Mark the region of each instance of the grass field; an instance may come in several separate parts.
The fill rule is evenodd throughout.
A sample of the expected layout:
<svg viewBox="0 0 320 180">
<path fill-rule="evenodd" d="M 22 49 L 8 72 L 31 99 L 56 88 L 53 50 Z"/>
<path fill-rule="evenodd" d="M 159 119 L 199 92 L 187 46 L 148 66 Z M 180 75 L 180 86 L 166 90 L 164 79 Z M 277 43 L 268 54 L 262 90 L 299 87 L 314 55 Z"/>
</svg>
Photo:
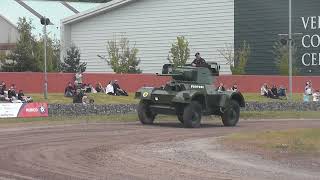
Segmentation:
<svg viewBox="0 0 320 180">
<path fill-rule="evenodd" d="M 244 142 L 249 145 L 271 150 L 278 151 L 285 151 L 291 153 L 316 153 L 320 154 L 320 128 L 315 128 L 313 129 L 293 129 L 282 131 L 271 131 L 248 133 L 236 133 L 226 137 L 226 140 L 234 141 L 239 143 Z"/>
<path fill-rule="evenodd" d="M 100 93 L 98 94 L 88 94 L 89 97 L 94 99 L 95 100 L 95 104 L 127 104 L 138 103 L 138 99 L 134 99 L 134 93 L 129 93 L 129 96 L 112 96 Z M 48 96 L 48 100 L 45 100 L 43 94 L 27 94 L 29 95 L 33 98 L 35 102 L 43 102 L 54 103 L 67 104 L 72 103 L 72 98 L 67 98 L 61 93 L 50 93 Z M 260 96 L 258 93 L 247 93 L 243 94 L 245 101 L 250 102 L 248 101 L 268 102 L 272 102 L 285 101 L 287 100 L 272 99 Z M 302 101 L 302 94 L 293 94 L 293 100 L 296 101 Z"/>
</svg>

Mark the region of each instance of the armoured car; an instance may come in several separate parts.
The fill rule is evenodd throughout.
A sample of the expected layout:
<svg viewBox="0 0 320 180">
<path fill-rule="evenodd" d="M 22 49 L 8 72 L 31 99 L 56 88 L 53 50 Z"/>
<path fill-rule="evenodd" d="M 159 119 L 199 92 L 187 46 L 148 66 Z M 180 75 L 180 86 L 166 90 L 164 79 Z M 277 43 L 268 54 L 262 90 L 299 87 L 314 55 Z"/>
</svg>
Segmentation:
<svg viewBox="0 0 320 180">
<path fill-rule="evenodd" d="M 158 76 L 171 76 L 172 80 L 160 87 L 141 87 L 135 94 L 135 98 L 141 99 L 140 100 L 137 110 L 139 119 L 142 124 L 152 124 L 158 114 L 163 114 L 176 115 L 178 120 L 187 128 L 196 128 L 200 127 L 202 116 L 211 115 L 216 115 L 221 116 L 223 124 L 226 126 L 234 126 L 238 123 L 240 114 L 240 108 L 245 106 L 244 98 L 240 92 L 226 91 L 217 91 L 213 84 L 214 81 L 219 75 L 220 66 L 215 62 L 211 62 L 201 67 L 194 67 L 190 65 L 175 67 L 170 64 L 165 64 L 163 67 L 162 74 L 158 74 Z"/>
</svg>

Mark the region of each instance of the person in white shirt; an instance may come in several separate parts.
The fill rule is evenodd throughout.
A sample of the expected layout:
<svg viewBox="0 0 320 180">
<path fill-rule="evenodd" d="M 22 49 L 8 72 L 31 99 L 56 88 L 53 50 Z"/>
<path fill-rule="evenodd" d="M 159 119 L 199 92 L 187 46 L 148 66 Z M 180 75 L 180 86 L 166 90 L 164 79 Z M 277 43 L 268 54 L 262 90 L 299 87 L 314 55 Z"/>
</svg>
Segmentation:
<svg viewBox="0 0 320 180">
<path fill-rule="evenodd" d="M 305 95 L 307 95 L 311 96 L 312 94 L 312 85 L 310 81 L 308 81 L 306 82 L 305 91 Z"/>
<path fill-rule="evenodd" d="M 110 81 L 106 88 L 106 94 L 113 95 L 115 95 L 114 90 L 113 83 L 114 82 Z"/>
<path fill-rule="evenodd" d="M 313 101 L 315 102 L 319 102 L 320 97 L 320 93 L 319 90 L 316 90 L 315 93 L 313 93 L 312 97 L 313 95 Z"/>
<path fill-rule="evenodd" d="M 264 83 L 260 90 L 261 91 L 260 95 L 261 93 L 261 96 L 268 96 L 268 88 L 266 83 Z"/>
</svg>

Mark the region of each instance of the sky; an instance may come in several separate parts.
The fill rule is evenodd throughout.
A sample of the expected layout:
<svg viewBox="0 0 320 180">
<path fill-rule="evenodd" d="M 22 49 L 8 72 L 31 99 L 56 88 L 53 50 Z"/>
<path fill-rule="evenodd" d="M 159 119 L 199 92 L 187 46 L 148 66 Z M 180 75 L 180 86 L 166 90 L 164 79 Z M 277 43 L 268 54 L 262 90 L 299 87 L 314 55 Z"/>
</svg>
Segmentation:
<svg viewBox="0 0 320 180">
<path fill-rule="evenodd" d="M 41 1 L 37 0 L 37 1 L 28 0 L 24 2 L 36 11 L 42 15 L 48 17 L 54 25 L 47 26 L 47 30 L 48 34 L 51 38 L 55 38 L 60 39 L 60 21 L 65 18 L 75 14 L 60 3 L 61 2 L 55 1 Z M 40 20 L 19 4 L 13 0 L 0 0 L 0 14 L 8 19 L 12 23 L 16 25 L 18 21 L 19 17 L 25 17 L 32 20 L 32 25 L 36 28 L 32 32 L 35 36 L 39 37 L 39 35 L 43 34 L 43 27 L 40 23 Z M 81 12 L 98 6 L 102 4 L 96 3 L 80 3 L 70 2 L 69 4 Z"/>
</svg>

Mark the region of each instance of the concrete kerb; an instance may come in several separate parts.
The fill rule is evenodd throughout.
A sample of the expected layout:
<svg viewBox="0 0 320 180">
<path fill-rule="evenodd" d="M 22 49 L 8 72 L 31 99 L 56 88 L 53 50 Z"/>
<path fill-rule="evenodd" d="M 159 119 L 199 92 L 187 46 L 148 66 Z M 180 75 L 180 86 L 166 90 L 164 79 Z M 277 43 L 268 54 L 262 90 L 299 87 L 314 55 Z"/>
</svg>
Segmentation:
<svg viewBox="0 0 320 180">
<path fill-rule="evenodd" d="M 72 116 L 95 115 L 111 115 L 122 114 L 135 113 L 137 108 L 137 104 L 108 104 L 102 105 L 90 104 L 86 105 L 80 104 L 49 104 L 49 116 L 65 116 L 63 115 Z M 246 107 L 241 110 L 244 111 L 320 111 L 320 103 L 312 102 L 307 103 L 303 102 L 285 102 L 247 102 Z"/>
</svg>

